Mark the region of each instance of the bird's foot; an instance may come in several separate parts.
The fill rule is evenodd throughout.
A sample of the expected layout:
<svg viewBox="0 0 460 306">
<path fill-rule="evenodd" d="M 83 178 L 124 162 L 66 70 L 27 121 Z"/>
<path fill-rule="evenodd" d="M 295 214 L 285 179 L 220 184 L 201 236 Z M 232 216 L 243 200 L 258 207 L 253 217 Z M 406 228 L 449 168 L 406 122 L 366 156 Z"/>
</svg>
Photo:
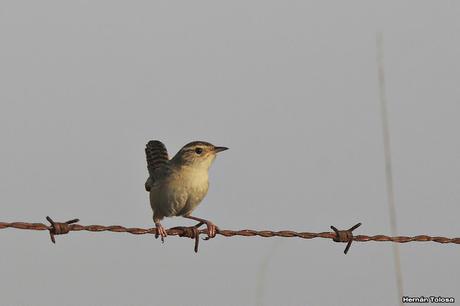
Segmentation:
<svg viewBox="0 0 460 306">
<path fill-rule="evenodd" d="M 217 233 L 218 229 L 218 228 L 215 224 L 210 221 L 206 221 L 208 220 L 204 221 L 201 221 L 194 227 L 198 228 L 204 224 L 206 224 L 207 228 L 207 234 L 209 236 L 203 239 L 208 240 L 215 237 Z"/>
<path fill-rule="evenodd" d="M 163 244 L 164 242 L 164 237 L 168 236 L 167 235 L 167 233 L 164 227 L 159 223 L 157 223 L 156 226 L 156 232 L 155 237 L 156 239 L 161 236 L 161 240 Z"/>
</svg>

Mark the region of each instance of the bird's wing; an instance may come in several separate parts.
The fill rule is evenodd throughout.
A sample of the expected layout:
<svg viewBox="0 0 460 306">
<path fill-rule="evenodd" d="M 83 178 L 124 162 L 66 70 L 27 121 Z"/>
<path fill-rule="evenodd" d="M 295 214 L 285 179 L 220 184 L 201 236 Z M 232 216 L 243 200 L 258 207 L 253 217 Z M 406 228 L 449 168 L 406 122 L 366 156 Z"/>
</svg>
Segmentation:
<svg viewBox="0 0 460 306">
<path fill-rule="evenodd" d="M 145 187 L 146 191 L 150 191 L 155 182 L 156 181 L 167 173 L 169 171 L 165 171 L 169 168 L 169 159 L 167 150 L 164 144 L 157 140 L 152 140 L 147 143 L 145 150 L 147 162 L 147 166 L 149 174 L 149 177 L 145 183 Z"/>
</svg>

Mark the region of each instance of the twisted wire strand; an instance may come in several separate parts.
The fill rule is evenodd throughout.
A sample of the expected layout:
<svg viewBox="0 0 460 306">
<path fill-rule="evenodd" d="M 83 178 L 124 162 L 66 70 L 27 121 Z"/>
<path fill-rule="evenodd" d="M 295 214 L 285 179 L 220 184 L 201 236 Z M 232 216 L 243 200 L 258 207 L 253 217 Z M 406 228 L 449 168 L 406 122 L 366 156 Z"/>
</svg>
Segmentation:
<svg viewBox="0 0 460 306">
<path fill-rule="evenodd" d="M 238 236 L 251 237 L 256 236 L 265 238 L 272 237 L 280 237 L 289 238 L 296 237 L 304 239 L 322 238 L 329 239 L 337 239 L 337 234 L 334 232 L 297 232 L 289 230 L 276 231 L 266 230 L 260 230 L 244 229 L 242 230 L 218 230 L 216 234 L 228 237 Z M 397 243 L 420 242 L 426 242 L 430 241 L 445 244 L 453 243 L 454 244 L 460 244 L 460 237 L 452 238 L 437 236 L 424 235 L 408 236 L 397 236 L 375 235 L 371 236 L 367 235 L 357 235 L 350 237 L 350 240 L 361 242 L 376 241 L 381 242 L 388 241 Z M 69 231 L 78 231 L 101 232 L 106 231 L 120 233 L 129 233 L 134 235 L 157 234 L 156 228 L 148 228 L 126 227 L 118 225 L 112 225 L 108 226 L 100 225 L 91 225 L 69 224 L 68 227 Z M 49 231 L 54 227 L 41 223 L 13 222 L 0 222 L 0 229 L 12 228 L 24 230 Z M 175 227 L 167 230 L 168 235 L 173 236 L 183 236 L 188 237 L 186 227 Z M 196 231 L 200 234 L 207 234 L 206 228 Z M 338 241 L 341 242 L 348 242 L 346 241 Z"/>
</svg>

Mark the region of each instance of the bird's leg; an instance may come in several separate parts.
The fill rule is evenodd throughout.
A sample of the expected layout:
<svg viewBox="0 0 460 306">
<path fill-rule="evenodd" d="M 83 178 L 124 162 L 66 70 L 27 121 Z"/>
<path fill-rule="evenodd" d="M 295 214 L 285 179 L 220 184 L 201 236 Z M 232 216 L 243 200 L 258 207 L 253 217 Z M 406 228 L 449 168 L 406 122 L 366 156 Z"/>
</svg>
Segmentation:
<svg viewBox="0 0 460 306">
<path fill-rule="evenodd" d="M 216 225 L 210 221 L 203 219 L 191 216 L 184 216 L 182 217 L 198 221 L 200 222 L 194 227 L 198 227 L 202 225 L 202 224 L 206 224 L 208 233 L 207 233 L 209 238 L 212 238 L 216 236 L 217 232 L 218 229 Z"/>
<path fill-rule="evenodd" d="M 159 238 L 157 237 L 161 236 L 161 240 L 163 244 L 164 242 L 164 237 L 168 236 L 167 235 L 167 233 L 165 229 L 161 224 L 159 219 L 154 219 L 154 221 L 156 228 L 157 231 L 155 235 L 155 238 Z"/>
</svg>

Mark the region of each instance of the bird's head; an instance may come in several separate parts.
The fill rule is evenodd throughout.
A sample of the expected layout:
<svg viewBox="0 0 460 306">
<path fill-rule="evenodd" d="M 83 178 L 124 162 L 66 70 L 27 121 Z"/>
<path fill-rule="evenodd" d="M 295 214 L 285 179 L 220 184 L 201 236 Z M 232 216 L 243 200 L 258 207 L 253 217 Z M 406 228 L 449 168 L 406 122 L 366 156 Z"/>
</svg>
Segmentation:
<svg viewBox="0 0 460 306">
<path fill-rule="evenodd" d="M 215 146 L 210 143 L 202 141 L 195 141 L 187 144 L 174 156 L 173 161 L 179 164 L 203 169 L 209 169 L 217 154 L 228 149 L 227 147 L 223 147 Z"/>
</svg>

